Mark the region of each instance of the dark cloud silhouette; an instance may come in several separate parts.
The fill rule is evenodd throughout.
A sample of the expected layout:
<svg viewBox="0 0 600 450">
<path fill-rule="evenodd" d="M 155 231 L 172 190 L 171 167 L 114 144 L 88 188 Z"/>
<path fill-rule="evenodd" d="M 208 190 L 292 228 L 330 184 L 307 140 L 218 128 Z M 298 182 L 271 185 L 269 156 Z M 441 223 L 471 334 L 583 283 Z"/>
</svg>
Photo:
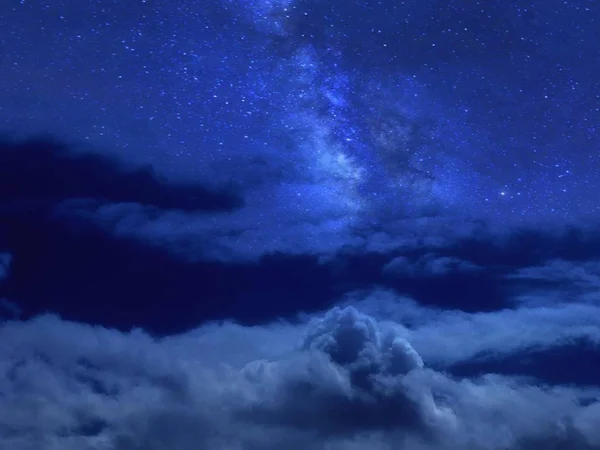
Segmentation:
<svg viewBox="0 0 600 450">
<path fill-rule="evenodd" d="M 470 360 L 462 362 L 452 366 L 448 369 L 452 374 L 463 377 L 469 377 L 492 373 L 508 375 L 533 377 L 546 383 L 557 385 L 566 384 L 589 385 L 598 385 L 600 378 L 600 348 L 597 343 L 587 338 L 580 338 L 553 348 L 535 347 L 519 351 L 508 355 L 482 354 Z"/>
<path fill-rule="evenodd" d="M 79 153 L 52 139 L 35 139 L 20 141 L 3 139 L 0 150 L 0 278 L 0 298 L 6 298 L 2 314 L 13 317 L 15 309 L 6 305 L 18 305 L 25 318 L 51 310 L 68 318 L 127 329 L 139 325 L 160 333 L 189 328 L 205 319 L 218 319 L 233 315 L 246 323 L 267 320 L 277 315 L 294 315 L 300 307 L 317 309 L 332 298 L 328 272 L 312 257 L 270 257 L 258 263 L 227 264 L 182 260 L 167 249 L 153 247 L 133 236 L 118 236 L 77 215 L 78 208 L 117 207 L 127 201 L 146 205 L 149 215 L 161 216 L 176 208 L 201 214 L 224 212 L 241 205 L 239 197 L 232 194 L 215 192 L 196 184 L 182 185 L 172 184 L 158 178 L 149 170 L 129 168 L 103 156 Z M 308 276 L 317 284 L 306 284 L 303 279 Z M 279 302 L 282 295 L 289 299 L 286 303 Z M 11 278 L 6 277 L 10 261 Z M 314 298 L 312 307 L 306 298 Z M 203 240 L 199 233 L 194 239 Z"/>
<path fill-rule="evenodd" d="M 1 281 L 8 276 L 12 257 L 9 253 L 0 253 L 0 281 Z"/>
<path fill-rule="evenodd" d="M 560 232 L 520 230 L 499 235 L 483 225 L 461 237 L 433 233 L 427 240 L 414 231 L 386 237 L 395 243 L 380 251 L 370 251 L 367 247 L 344 247 L 342 252 L 325 259 L 300 248 L 297 254 L 274 253 L 256 260 L 239 260 L 235 255 L 221 260 L 205 259 L 191 248 L 192 259 L 182 243 L 176 243 L 179 228 L 164 230 L 169 245 L 154 246 L 150 240 L 138 239 L 135 226 L 130 234 L 115 233 L 73 213 L 80 204 L 83 209 L 90 207 L 88 200 L 77 201 L 72 199 L 83 194 L 95 199 L 92 204 L 118 208 L 125 200 L 156 205 L 148 208 L 150 215 L 164 216 L 168 208 L 191 206 L 190 197 L 177 195 L 190 187 L 173 186 L 157 179 L 149 173 L 126 169 L 115 161 L 74 152 L 53 140 L 8 142 L 1 155 L 0 250 L 12 257 L 10 276 L 0 284 L 0 297 L 29 317 L 50 310 L 69 318 L 127 329 L 137 325 L 161 334 L 192 327 L 201 320 L 233 317 L 245 323 L 257 323 L 277 317 L 292 317 L 299 311 L 314 311 L 328 307 L 346 292 L 380 286 L 411 297 L 425 305 L 473 312 L 502 310 L 518 301 L 537 302 L 550 298 L 547 291 L 535 291 L 542 285 L 570 301 L 595 301 L 594 262 L 600 250 L 600 237 L 596 231 L 580 227 L 566 228 Z M 200 230 L 189 237 L 199 244 L 210 246 L 213 235 Z M 548 261 L 555 261 L 550 268 L 543 270 L 544 280 L 534 270 L 548 266 Z M 6 264 L 1 263 L 2 273 L 6 274 Z M 111 198 L 118 203 L 102 203 Z M 383 239 L 380 234 L 369 240 Z M 243 238 L 236 246 L 245 246 Z"/>
<path fill-rule="evenodd" d="M 74 150 L 53 138 L 42 137 L 20 141 L 10 140 L 6 138 L 0 139 L 0 211 L 12 208 L 20 209 L 29 205 L 36 206 L 47 204 L 51 205 L 67 199 L 82 198 L 114 203 L 138 203 L 164 209 L 171 209 L 189 211 L 226 211 L 242 206 L 242 199 L 233 192 L 219 192 L 195 183 L 170 183 L 156 176 L 151 168 L 138 168 L 128 167 L 109 157 Z"/>
<path fill-rule="evenodd" d="M 290 317 L 301 311 L 313 311 L 328 307 L 347 291 L 367 289 L 377 285 L 411 297 L 425 305 L 473 312 L 501 310 L 514 304 L 516 294 L 522 297 L 532 289 L 521 290 L 522 280 L 507 280 L 507 276 L 525 267 L 544 263 L 548 256 L 572 253 L 571 249 L 582 249 L 581 257 L 596 244 L 592 236 L 583 240 L 540 235 L 513 236 L 501 241 L 495 236 L 462 241 L 439 249 L 423 244 L 406 252 L 404 258 L 416 272 L 392 273 L 384 268 L 395 258 L 402 258 L 396 253 L 346 254 L 324 261 L 314 256 L 277 254 L 255 262 L 217 261 L 192 261 L 129 236 L 116 236 L 92 223 L 53 212 L 27 212 L 4 214 L 0 223 L 0 247 L 12 253 L 11 276 L 0 285 L 0 295 L 21 306 L 25 318 L 50 310 L 69 318 L 127 329 L 137 325 L 159 333 L 172 332 L 192 327 L 201 320 L 231 317 L 246 323 L 257 323 L 277 316 Z M 461 267 L 452 261 L 468 261 L 486 270 L 455 271 Z M 595 295 L 593 286 L 584 285 L 590 299 Z M 440 265 L 444 270 L 429 270 Z M 581 261 L 571 261 L 576 267 Z M 572 302 L 579 297 L 570 296 Z"/>
<path fill-rule="evenodd" d="M 275 257 L 263 259 L 260 263 L 228 264 L 213 262 L 191 262 L 177 258 L 164 249 L 150 247 L 133 238 L 117 237 L 91 224 L 70 218 L 29 214 L 21 216 L 12 215 L 0 222 L 0 247 L 9 248 L 13 256 L 11 275 L 0 286 L 0 296 L 19 303 L 26 318 L 49 310 L 71 319 L 128 329 L 133 326 L 142 326 L 157 333 L 168 333 L 192 327 L 203 320 L 233 317 L 245 323 L 257 323 L 278 316 L 293 316 L 300 310 L 309 311 L 319 309 L 333 301 L 336 291 L 327 268 L 319 265 L 315 257 Z"/>
<path fill-rule="evenodd" d="M 338 232 L 331 222 L 341 220 L 334 212 L 316 226 L 315 217 L 293 219 L 285 226 L 278 225 L 278 230 L 285 229 L 285 234 L 255 226 L 258 218 L 250 209 L 261 206 L 265 213 L 282 217 L 301 208 L 294 205 L 276 206 L 262 202 L 246 209 L 240 193 L 229 190 L 219 191 L 202 184 L 169 182 L 157 176 L 149 169 L 126 166 L 114 159 L 73 149 L 52 139 L 34 139 L 16 141 L 5 138 L 0 144 L 0 213 L 4 222 L 15 216 L 22 217 L 42 212 L 62 215 L 63 219 L 79 223 L 83 221 L 103 227 L 108 233 L 134 238 L 183 258 L 224 261 L 258 261 L 261 257 L 277 253 L 348 258 L 373 254 L 386 255 L 388 264 L 396 256 L 409 257 L 412 262 L 422 258 L 422 271 L 441 276 L 457 272 L 463 277 L 470 278 L 465 267 L 455 267 L 460 259 L 474 265 L 506 269 L 539 264 L 549 258 L 586 259 L 600 252 L 600 239 L 596 230 L 578 225 L 548 232 L 525 228 L 499 231 L 489 223 L 479 222 L 458 225 L 439 217 L 432 218 L 421 226 L 410 220 L 404 225 L 395 224 L 393 216 L 381 221 L 380 231 L 367 223 L 351 225 Z M 501 304 L 500 293 L 489 292 L 495 306 Z M 452 287 L 464 297 L 469 291 L 458 286 Z M 436 254 L 436 258 L 429 260 L 426 254 Z M 265 225 L 277 223 L 269 219 Z"/>
<path fill-rule="evenodd" d="M 533 305 L 554 304 L 564 302 L 593 303 L 600 304 L 600 265 L 598 260 L 594 258 L 581 261 L 573 261 L 553 258 L 540 264 L 517 269 L 506 275 L 506 281 L 514 293 L 515 302 Z"/>
<path fill-rule="evenodd" d="M 448 256 L 438 256 L 434 254 L 425 254 L 416 261 L 412 262 L 410 259 L 401 256 L 393 259 L 383 267 L 383 272 L 391 276 L 398 275 L 429 276 L 442 276 L 467 272 L 476 272 L 482 268 L 467 261 L 460 260 L 460 259 Z"/>
<path fill-rule="evenodd" d="M 425 245 L 404 251 L 400 256 L 397 252 L 385 253 L 371 253 L 364 255 L 345 255 L 331 261 L 330 266 L 338 281 L 340 288 L 346 292 L 368 288 L 374 285 L 393 290 L 399 294 L 410 296 L 423 304 L 450 309 L 459 309 L 467 311 L 488 311 L 500 309 L 509 305 L 509 297 L 505 291 L 504 268 L 496 267 L 493 261 L 481 261 L 485 266 L 485 271 L 477 264 L 472 263 L 461 255 L 461 244 L 452 245 L 442 248 Z"/>
<path fill-rule="evenodd" d="M 20 306 L 13 302 L 5 298 L 0 298 L 0 320 L 11 319 L 16 319 L 20 318 L 23 312 Z"/>
</svg>

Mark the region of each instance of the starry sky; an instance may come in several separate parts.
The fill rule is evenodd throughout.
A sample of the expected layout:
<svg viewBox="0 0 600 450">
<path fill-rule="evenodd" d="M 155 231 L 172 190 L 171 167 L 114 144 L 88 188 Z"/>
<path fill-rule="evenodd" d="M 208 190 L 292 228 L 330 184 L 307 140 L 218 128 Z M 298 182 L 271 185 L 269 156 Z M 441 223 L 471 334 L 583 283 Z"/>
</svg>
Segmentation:
<svg viewBox="0 0 600 450">
<path fill-rule="evenodd" d="M 193 250 L 221 257 L 220 253 L 238 253 L 240 258 L 255 258 L 272 251 L 291 251 L 291 247 L 314 253 L 335 252 L 344 246 L 365 247 L 364 239 L 381 227 L 395 234 L 394 225 L 409 219 L 488 221 L 497 226 L 533 226 L 597 219 L 598 164 L 597 151 L 600 85 L 594 74 L 599 70 L 597 11 L 592 2 L 552 2 L 391 2 L 240 1 L 178 2 L 87 3 L 63 1 L 49 5 L 29 0 L 5 5 L 3 14 L 1 130 L 14 136 L 47 133 L 91 150 L 110 153 L 126 163 L 150 165 L 157 173 L 173 180 L 201 181 L 216 189 L 232 189 L 243 195 L 246 205 L 227 217 L 181 217 L 148 221 L 143 230 L 125 230 L 159 242 L 166 233 L 189 247 L 197 234 L 212 233 L 218 246 Z"/>
<path fill-rule="evenodd" d="M 5 0 L 0 7 L 0 446 L 16 450 L 118 450 L 265 449 L 380 450 L 392 448 L 492 450 L 600 450 L 600 175 L 600 6 L 592 0 L 330 0 L 101 0 Z"/>
</svg>

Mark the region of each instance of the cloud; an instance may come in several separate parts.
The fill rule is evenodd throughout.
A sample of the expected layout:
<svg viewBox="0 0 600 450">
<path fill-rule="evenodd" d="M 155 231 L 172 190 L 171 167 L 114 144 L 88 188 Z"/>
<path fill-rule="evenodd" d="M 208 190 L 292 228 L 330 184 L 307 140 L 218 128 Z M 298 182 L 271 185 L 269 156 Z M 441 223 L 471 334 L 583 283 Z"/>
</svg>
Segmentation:
<svg viewBox="0 0 600 450">
<path fill-rule="evenodd" d="M 490 161 L 505 145 L 496 142 L 494 120 L 468 125 L 477 116 L 478 101 L 465 101 L 464 95 L 501 95 L 505 117 L 520 117 L 522 104 L 515 110 L 510 91 L 518 92 L 522 80 L 511 84 L 498 69 L 498 57 L 529 56 L 529 42 L 548 41 L 550 34 L 529 26 L 511 6 L 495 4 L 491 15 L 467 6 L 459 9 L 413 1 L 400 6 L 388 1 L 374 7 L 367 22 L 361 6 L 348 6 L 340 17 L 319 2 L 287 0 L 241 1 L 214 1 L 194 33 L 181 37 L 181 55 L 150 50 L 165 40 L 164 30 L 179 29 L 181 17 L 159 14 L 161 23 L 136 38 L 136 44 L 95 36 L 96 59 L 89 58 L 84 45 L 75 49 L 63 34 L 51 53 L 44 48 L 15 48 L 17 54 L 28 54 L 27 64 L 7 65 L 3 123 L 19 131 L 49 129 L 69 139 L 89 142 L 128 161 L 144 161 L 172 179 L 197 179 L 197 183 L 168 183 L 146 169 L 130 170 L 106 158 L 69 154 L 52 144 L 6 143 L 15 150 L 0 155 L 0 194 L 45 204 L 80 196 L 107 200 L 103 202 L 61 204 L 62 211 L 100 224 L 120 237 L 132 237 L 190 259 L 254 262 L 276 252 L 329 257 L 344 252 L 395 252 L 414 245 L 450 245 L 472 228 L 464 216 L 489 219 L 496 225 L 547 214 L 527 200 L 496 198 L 507 182 Z M 53 58 L 73 61 L 62 70 L 63 90 L 50 87 L 42 74 Z M 213 33 L 224 24 L 236 25 L 243 42 Z M 463 23 L 461 45 L 448 38 L 446 24 Z M 97 60 L 112 61 L 116 54 L 122 62 L 97 72 Z M 132 17 L 113 25 L 127 33 L 136 19 Z M 545 198 L 548 189 L 529 186 L 532 198 Z M 508 26 L 503 34 L 483 37 L 482 30 Z M 451 64 L 436 72 L 422 70 L 442 61 Z M 538 172 L 527 178 L 534 185 L 546 169 L 536 165 Z M 33 10 L 9 13 L 34 19 Z M 560 208 L 549 208 L 545 212 L 556 220 Z M 412 18 L 398 31 L 398 17 Z M 347 29 L 340 36 L 330 34 L 332 27 Z M 458 60 L 478 69 L 464 72 Z M 392 5 L 396 14 L 377 14 Z M 494 81 L 508 90 L 489 90 Z M 156 87 L 157 75 L 168 89 Z M 124 99 L 117 106 L 111 103 L 116 96 Z M 76 34 L 76 23 L 64 25 Z M 522 139 L 520 125 L 512 134 Z M 513 39 L 527 31 L 529 39 Z M 533 118 L 539 103 L 531 102 Z M 18 28 L 15 33 L 39 32 Z M 406 46 L 390 45 L 397 41 L 407 42 Z M 273 46 L 281 50 L 274 59 Z M 224 54 L 231 63 L 223 66 Z M 425 26 L 428 39 L 421 39 Z"/>
<path fill-rule="evenodd" d="M 447 256 L 440 256 L 433 254 L 427 254 L 422 256 L 416 261 L 412 261 L 406 257 L 400 256 L 393 259 L 383 267 L 384 273 L 390 275 L 435 276 L 443 276 L 456 273 L 465 272 L 471 272 L 483 269 L 468 261 L 465 261 L 458 258 Z"/>
<path fill-rule="evenodd" d="M 455 239 L 436 232 L 426 238 L 425 230 L 440 231 L 430 223 L 409 232 L 409 226 L 397 227 L 398 237 L 389 235 L 390 245 L 386 251 L 374 251 L 365 245 L 380 238 L 355 230 L 358 246 L 347 246 L 347 236 L 332 224 L 319 241 L 319 224 L 293 224 L 282 230 L 269 220 L 272 238 L 257 228 L 244 231 L 246 222 L 236 223 L 237 212 L 218 216 L 229 224 L 218 231 L 210 217 L 204 217 L 205 226 L 195 229 L 181 212 L 168 211 L 156 214 L 139 204 L 98 204 L 74 200 L 61 203 L 50 212 L 7 214 L 0 222 L 0 247 L 15 256 L 10 278 L 0 286 L 0 296 L 19 303 L 26 317 L 50 310 L 70 318 L 126 329 L 134 322 L 159 333 L 167 333 L 192 327 L 202 318 L 217 319 L 231 316 L 248 323 L 295 315 L 298 310 L 313 311 L 328 307 L 340 296 L 349 291 L 377 286 L 392 290 L 398 295 L 411 297 L 423 305 L 469 312 L 494 311 L 512 307 L 517 300 L 527 295 L 541 299 L 540 293 L 528 285 L 515 291 L 517 280 L 506 278 L 524 267 L 542 266 L 550 254 L 570 256 L 569 252 L 589 257 L 584 251 L 597 249 L 598 240 L 593 234 L 569 236 L 511 234 L 495 235 L 482 228 Z M 410 270 L 392 272 L 390 262 L 409 262 Z M 107 230 L 96 221 L 84 218 L 88 210 L 105 221 Z M 465 271 L 462 261 L 486 269 Z M 320 248 L 316 255 L 303 253 L 309 249 L 301 243 Z M 568 296 L 572 303 L 584 295 L 581 291 Z M 229 227 L 238 227 L 238 234 L 225 237 Z M 254 259 L 268 248 L 276 254 Z M 592 298 L 594 289 L 589 285 L 586 298 Z M 342 250 L 329 255 L 332 246 Z M 207 255 L 222 256 L 215 261 Z M 278 249 L 291 252 L 277 254 Z M 402 248 L 393 251 L 395 243 Z M 222 280 L 237 280 L 233 284 Z M 84 295 L 87 302 L 78 301 Z M 29 282 L 34 276 L 38 283 Z"/>
<path fill-rule="evenodd" d="M 516 273 L 509 277 L 519 279 L 535 280 L 551 282 L 558 282 L 569 281 L 575 284 L 579 284 L 594 287 L 600 286 L 600 276 L 598 273 L 600 270 L 600 261 L 592 261 L 578 262 L 555 259 L 548 261 L 544 265 L 540 266 L 526 267 L 521 269 Z"/>
<path fill-rule="evenodd" d="M 544 350 L 580 342 L 587 342 L 596 347 L 600 342 L 600 309 L 596 305 L 572 303 L 530 307 L 526 306 L 487 312 L 471 312 L 423 306 L 410 299 L 385 290 L 366 292 L 361 291 L 347 295 L 344 304 L 352 305 L 392 327 L 402 324 L 402 334 L 429 364 L 444 368 L 481 357 L 492 360 L 501 360 L 505 357 L 533 350 Z"/>
<path fill-rule="evenodd" d="M 0 247 L 15 256 L 10 278 L 0 286 L 0 296 L 20 304 L 25 316 L 51 310 L 70 318 L 126 329 L 134 322 L 162 334 L 193 327 L 200 318 L 219 319 L 229 315 L 250 323 L 295 315 L 298 310 L 313 311 L 328 307 L 347 291 L 381 286 L 428 306 L 472 312 L 489 312 L 509 308 L 529 297 L 528 306 L 548 304 L 553 298 L 571 302 L 594 301 L 594 285 L 577 283 L 576 288 L 553 285 L 541 292 L 538 280 L 511 278 L 525 267 L 539 267 L 559 256 L 593 275 L 593 253 L 599 250 L 598 234 L 581 228 L 561 233 L 526 232 L 502 233 L 473 222 L 453 230 L 458 235 L 445 234 L 442 220 L 418 220 L 416 229 L 413 222 L 395 222 L 393 227 L 379 226 L 376 234 L 371 226 L 348 228 L 347 218 L 322 222 L 319 211 L 308 212 L 312 220 L 296 222 L 293 214 L 282 228 L 276 203 L 261 206 L 251 201 L 233 212 L 191 214 L 130 203 L 101 203 L 84 200 L 64 200 L 55 206 L 34 212 L 0 210 Z M 85 304 L 77 299 L 86 295 Z M 233 283 L 222 282 L 231 279 L 240 280 Z M 582 261 L 573 260 L 579 254 Z"/>
<path fill-rule="evenodd" d="M 506 278 L 515 285 L 516 292 L 515 301 L 521 303 L 532 305 L 541 305 L 560 302 L 600 303 L 600 261 L 594 259 L 581 261 L 571 261 L 563 259 L 551 259 L 539 265 L 520 268 L 512 273 L 508 274 Z"/>
<path fill-rule="evenodd" d="M 554 443 L 558 449 L 600 449 L 600 437 L 595 426 L 600 414 L 598 389 L 559 386 L 552 388 L 523 379 L 498 376 L 457 379 L 427 367 L 429 362 L 418 354 L 400 322 L 395 328 L 352 307 L 339 307 L 296 324 L 278 323 L 251 328 L 229 323 L 209 324 L 184 334 L 155 339 L 139 329 L 124 333 L 100 327 L 67 322 L 53 316 L 42 316 L 26 322 L 12 321 L 0 324 L 0 402 L 0 446 L 17 450 L 33 448 L 46 449 L 207 449 L 380 449 L 404 446 L 422 449 L 529 449 Z"/>
<path fill-rule="evenodd" d="M 15 319 L 20 318 L 23 312 L 19 305 L 13 302 L 12 302 L 5 298 L 0 298 L 0 320 L 7 319 Z"/>
<path fill-rule="evenodd" d="M 245 323 L 267 322 L 275 317 L 292 317 L 300 310 L 309 311 L 320 310 L 333 301 L 338 292 L 328 267 L 323 265 L 314 256 L 275 255 L 252 263 L 191 261 L 172 254 L 167 248 L 150 246 L 136 238 L 114 235 L 89 222 L 66 218 L 56 209 L 52 215 L 12 215 L 0 221 L 0 248 L 9 250 L 15 257 L 9 278 L 0 284 L 0 296 L 17 303 L 23 310 L 23 319 L 49 310 L 69 319 L 126 329 L 135 324 L 161 334 L 190 329 L 200 321 L 233 317 Z"/>
<path fill-rule="evenodd" d="M 21 315 L 22 311 L 20 307 L 16 304 L 1 296 L 0 293 L 0 321 L 6 318 L 12 319 L 17 318 Z M 12 261 L 12 255 L 9 253 L 0 253 L 0 284 L 9 277 L 11 263 Z"/>
<path fill-rule="evenodd" d="M 374 223 L 384 227 L 380 236 L 389 238 L 389 248 L 396 249 L 403 244 L 394 221 L 411 218 L 405 230 L 414 228 L 414 218 L 440 215 L 440 183 L 409 149 L 432 154 L 432 132 L 420 130 L 434 112 L 423 112 L 416 99 L 425 88 L 406 75 L 392 85 L 381 86 L 381 80 L 373 78 L 365 82 L 303 44 L 268 70 L 273 73 L 268 84 L 274 92 L 256 93 L 265 99 L 275 95 L 277 105 L 293 105 L 269 114 L 270 132 L 265 135 L 263 126 L 246 134 L 208 131 L 194 123 L 189 141 L 202 148 L 203 157 L 176 158 L 171 148 L 182 148 L 179 142 L 168 145 L 171 135 L 160 137 L 162 155 L 152 157 L 160 172 L 200 180 L 196 183 L 166 183 L 148 170 L 126 170 L 114 161 L 98 156 L 72 154 L 59 144 L 34 142 L 5 145 L 20 150 L 8 152 L 7 173 L 29 173 L 35 183 L 23 180 L 17 189 L 29 200 L 58 202 L 63 217 L 88 220 L 119 236 L 135 237 L 146 244 L 166 249 L 184 258 L 227 261 L 254 261 L 272 253 L 307 254 L 329 257 L 345 249 L 359 252 L 388 245 L 372 237 Z M 268 17 L 284 13 L 289 2 L 282 1 L 253 5 L 243 10 L 252 17 Z M 396 129 L 406 127 L 413 130 L 398 159 L 394 157 L 395 140 L 391 136 Z M 374 106 L 363 105 L 354 98 L 357 84 L 374 97 Z M 128 141 L 115 143 L 114 148 L 135 147 Z M 127 161 L 137 160 L 132 151 L 122 152 Z M 90 198 L 103 201 L 73 202 L 73 198 Z M 265 84 L 262 76 L 246 85 Z M 430 167 L 442 167 L 440 159 Z M 330 76 L 329 71 L 333 66 L 337 75 Z M 60 172 L 63 179 L 57 184 L 56 177 Z M 19 181 L 5 176 L 10 184 Z M 236 122 L 230 113 L 226 121 Z"/>
<path fill-rule="evenodd" d="M 344 309 L 334 308 L 321 319 L 315 320 L 310 331 L 304 339 L 304 348 L 319 350 L 329 355 L 336 364 L 349 367 L 351 372 L 362 377 L 371 375 L 375 373 L 384 373 L 390 375 L 403 375 L 414 369 L 424 367 L 421 359 L 404 338 L 396 335 L 393 330 L 389 330 L 385 333 L 380 330 L 376 321 L 372 317 L 359 313 L 353 306 Z"/>
<path fill-rule="evenodd" d="M 555 385 L 573 384 L 581 386 L 596 386 L 600 377 L 600 346 L 597 341 L 587 338 L 578 338 L 574 336 L 572 339 L 558 341 L 552 345 L 536 345 L 509 352 L 504 351 L 496 352 L 483 352 L 473 358 L 455 363 L 446 369 L 451 373 L 458 376 L 475 376 L 485 373 L 526 376 L 541 380 L 548 384 Z"/>
<path fill-rule="evenodd" d="M 502 289 L 502 281 L 498 276 L 496 268 L 491 264 L 481 265 L 473 263 L 462 256 L 451 256 L 454 250 L 451 244 L 447 244 L 436 249 L 447 254 L 441 255 L 430 251 L 432 247 L 405 251 L 409 256 L 397 256 L 382 266 L 382 279 L 380 285 L 392 289 L 401 295 L 409 296 L 426 305 L 443 307 L 449 309 L 459 309 L 472 312 L 479 311 L 488 311 L 500 309 L 507 305 L 507 299 Z M 486 298 L 485 302 L 481 301 L 482 296 Z"/>
<path fill-rule="evenodd" d="M 179 211 L 164 211 L 158 213 L 140 204 L 118 204 L 100 205 L 85 203 L 65 203 L 58 208 L 61 216 L 68 220 L 78 220 L 97 225 L 117 237 L 135 239 L 146 245 L 165 250 L 183 260 L 194 261 L 199 260 L 225 262 L 256 262 L 263 257 L 281 253 L 291 255 L 333 255 L 343 247 L 363 240 L 348 234 L 348 219 L 337 213 L 327 217 L 320 217 L 320 210 L 299 209 L 295 204 L 283 205 L 277 202 L 270 203 L 266 199 L 262 205 L 247 205 L 246 209 L 227 214 L 214 216 L 189 214 Z"/>
<path fill-rule="evenodd" d="M 392 332 L 383 333 L 373 319 L 350 307 L 344 309 L 334 308 L 323 317 L 315 320 L 310 324 L 301 346 L 303 350 L 329 357 L 311 356 L 296 361 L 290 366 L 284 364 L 285 382 L 281 395 L 285 404 L 272 408 L 273 417 L 282 418 L 282 414 L 290 416 L 287 420 L 293 423 L 301 421 L 323 433 L 349 433 L 358 428 L 390 429 L 397 428 L 420 429 L 425 427 L 427 405 L 420 397 L 419 392 L 407 392 L 402 385 L 402 377 L 411 371 L 423 367 L 423 361 L 406 340 Z M 319 411 L 323 416 L 311 415 L 311 410 Z M 275 363 L 276 371 L 280 368 L 280 363 Z"/>
<path fill-rule="evenodd" d="M 80 149 L 76 150 L 52 138 L 44 137 L 18 141 L 0 138 L 0 211 L 11 207 L 15 209 L 48 206 L 70 199 L 83 199 L 94 200 L 103 203 L 137 203 L 156 208 L 190 211 L 228 211 L 242 205 L 242 199 L 230 192 L 220 192 L 198 183 L 173 183 L 158 177 L 150 167 L 137 168 L 120 163 L 115 159 L 95 153 L 85 153 Z"/>
<path fill-rule="evenodd" d="M 4 280 L 3 279 L 8 277 L 12 257 L 10 253 L 0 253 L 0 281 Z"/>
</svg>

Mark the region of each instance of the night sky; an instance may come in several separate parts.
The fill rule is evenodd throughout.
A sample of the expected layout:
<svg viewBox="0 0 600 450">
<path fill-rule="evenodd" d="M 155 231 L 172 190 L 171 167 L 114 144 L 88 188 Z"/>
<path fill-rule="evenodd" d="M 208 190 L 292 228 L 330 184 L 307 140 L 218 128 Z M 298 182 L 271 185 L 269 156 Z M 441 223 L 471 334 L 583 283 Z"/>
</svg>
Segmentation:
<svg viewBox="0 0 600 450">
<path fill-rule="evenodd" d="M 600 450 L 600 4 L 590 0 L 330 0 L 55 0 L 3 0 L 0 6 L 0 450 L 535 450 Z"/>
</svg>

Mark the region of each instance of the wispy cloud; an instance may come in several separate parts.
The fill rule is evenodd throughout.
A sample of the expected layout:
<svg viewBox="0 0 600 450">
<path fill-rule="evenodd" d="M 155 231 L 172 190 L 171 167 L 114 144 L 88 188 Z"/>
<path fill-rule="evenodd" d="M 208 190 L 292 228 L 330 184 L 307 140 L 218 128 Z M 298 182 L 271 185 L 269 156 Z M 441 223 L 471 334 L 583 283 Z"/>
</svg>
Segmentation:
<svg viewBox="0 0 600 450">
<path fill-rule="evenodd" d="M 600 304 L 600 261 L 596 260 L 572 261 L 561 259 L 551 259 L 540 265 L 521 268 L 507 275 L 507 279 L 515 283 L 518 287 L 516 301 L 527 304 L 536 305 L 552 304 L 558 302 L 571 302 Z"/>
</svg>

